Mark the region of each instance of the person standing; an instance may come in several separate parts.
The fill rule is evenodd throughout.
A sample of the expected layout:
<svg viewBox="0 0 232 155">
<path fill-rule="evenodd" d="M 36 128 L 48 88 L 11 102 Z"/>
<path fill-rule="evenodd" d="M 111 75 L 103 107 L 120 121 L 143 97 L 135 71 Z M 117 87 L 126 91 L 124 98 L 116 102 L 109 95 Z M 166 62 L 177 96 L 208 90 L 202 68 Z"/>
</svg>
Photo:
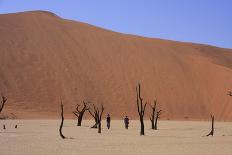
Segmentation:
<svg viewBox="0 0 232 155">
<path fill-rule="evenodd" d="M 128 129 L 129 125 L 129 119 L 127 115 L 124 119 L 125 129 Z"/>
<path fill-rule="evenodd" d="M 110 129 L 110 123 L 111 119 L 109 113 L 107 116 L 106 122 L 107 120 L 107 128 Z"/>
</svg>

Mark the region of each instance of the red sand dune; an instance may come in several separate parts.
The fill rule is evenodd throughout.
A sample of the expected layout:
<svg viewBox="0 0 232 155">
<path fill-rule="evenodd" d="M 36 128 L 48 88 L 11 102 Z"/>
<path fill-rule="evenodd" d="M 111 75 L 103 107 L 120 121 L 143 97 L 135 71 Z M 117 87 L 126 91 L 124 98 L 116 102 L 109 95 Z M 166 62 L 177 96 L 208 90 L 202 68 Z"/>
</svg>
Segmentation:
<svg viewBox="0 0 232 155">
<path fill-rule="evenodd" d="M 35 11 L 29 12 L 0 15 L 0 93 L 4 94 L 8 97 L 8 101 L 3 113 L 6 114 L 14 113 L 18 118 L 59 118 L 60 98 L 62 98 L 65 108 L 65 114 L 66 118 L 73 118 L 72 112 L 76 104 L 83 100 L 105 105 L 105 114 L 110 113 L 113 118 L 121 118 L 126 114 L 133 118 L 137 118 L 136 99 L 135 87 L 140 81 L 143 99 L 151 103 L 154 99 L 158 99 L 158 106 L 164 110 L 162 118 L 167 119 L 183 119 L 188 118 L 192 120 L 198 119 L 203 120 L 208 119 L 210 113 L 215 114 L 216 120 L 232 121 L 232 98 L 227 95 L 227 91 L 232 87 L 232 50 L 205 45 L 155 39 L 123 34 L 110 31 L 83 23 L 63 19 L 51 13 L 43 11 Z M 147 106 L 147 115 L 150 110 Z"/>
</svg>

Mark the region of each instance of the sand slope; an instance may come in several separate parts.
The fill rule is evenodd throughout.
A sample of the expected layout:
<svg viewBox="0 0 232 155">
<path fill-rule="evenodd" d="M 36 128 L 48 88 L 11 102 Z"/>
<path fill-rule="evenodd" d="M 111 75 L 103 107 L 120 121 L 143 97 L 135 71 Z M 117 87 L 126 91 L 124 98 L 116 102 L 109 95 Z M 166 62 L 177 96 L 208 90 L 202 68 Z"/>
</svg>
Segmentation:
<svg viewBox="0 0 232 155">
<path fill-rule="evenodd" d="M 0 15 L 0 93 L 7 95 L 9 99 L 8 103 L 4 110 L 4 114 L 9 114 L 13 112 L 18 118 L 57 118 L 58 116 L 60 97 L 64 101 L 66 118 L 73 118 L 71 112 L 76 104 L 84 100 L 97 104 L 103 103 L 106 108 L 106 113 L 110 113 L 115 118 L 120 118 L 126 114 L 133 118 L 137 117 L 135 104 L 136 100 L 135 87 L 139 81 L 142 87 L 142 95 L 146 101 L 151 102 L 157 97 L 160 108 L 164 109 L 163 118 L 176 119 L 183 119 L 187 117 L 190 119 L 208 119 L 210 113 L 214 113 L 217 120 L 232 120 L 232 99 L 226 95 L 228 89 L 232 88 L 232 50 L 203 45 L 147 38 L 117 33 L 82 23 L 63 19 L 51 13 L 42 11 Z"/>
</svg>

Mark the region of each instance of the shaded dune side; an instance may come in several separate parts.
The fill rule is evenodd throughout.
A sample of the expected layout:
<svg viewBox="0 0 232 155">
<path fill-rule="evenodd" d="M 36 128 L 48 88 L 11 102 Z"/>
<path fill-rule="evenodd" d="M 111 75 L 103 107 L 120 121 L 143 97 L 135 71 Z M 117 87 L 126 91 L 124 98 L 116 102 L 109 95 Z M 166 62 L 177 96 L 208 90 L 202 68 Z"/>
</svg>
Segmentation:
<svg viewBox="0 0 232 155">
<path fill-rule="evenodd" d="M 105 113 L 111 113 L 113 118 L 121 118 L 126 114 L 133 118 L 137 118 L 135 85 L 140 81 L 142 88 L 142 95 L 146 101 L 151 103 L 154 99 L 158 98 L 158 104 L 164 111 L 163 118 L 170 119 L 183 119 L 187 117 L 192 120 L 199 119 L 207 119 L 210 113 L 214 113 L 218 120 L 232 120 L 232 114 L 229 110 L 232 108 L 231 99 L 226 95 L 228 90 L 232 87 L 232 50 L 197 44 L 186 43 L 147 38 L 113 32 L 89 25 L 84 23 L 67 20 L 62 19 L 55 15 L 47 12 L 39 11 L 13 14 L 0 15 L 0 92 L 5 94 L 9 97 L 9 102 L 6 106 L 4 114 L 12 112 L 20 118 L 57 118 L 59 113 L 59 106 L 61 97 L 64 103 L 66 117 L 73 118 L 72 111 L 77 103 L 81 103 L 84 100 L 97 104 L 104 104 L 106 108 Z"/>
</svg>

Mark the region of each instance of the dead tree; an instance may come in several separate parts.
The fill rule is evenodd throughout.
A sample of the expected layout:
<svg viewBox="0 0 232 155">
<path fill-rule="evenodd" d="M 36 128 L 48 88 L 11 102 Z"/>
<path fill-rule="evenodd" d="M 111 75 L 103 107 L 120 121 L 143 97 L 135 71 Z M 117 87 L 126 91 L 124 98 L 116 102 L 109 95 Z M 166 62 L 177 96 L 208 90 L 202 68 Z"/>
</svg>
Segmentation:
<svg viewBox="0 0 232 155">
<path fill-rule="evenodd" d="M 2 99 L 0 107 L 0 113 L 1 113 L 7 100 L 8 99 L 4 96 L 2 96 Z"/>
<path fill-rule="evenodd" d="M 152 129 L 155 129 L 155 116 L 156 106 L 157 100 L 154 100 L 154 105 L 153 106 L 150 104 L 149 104 L 152 109 L 152 113 L 150 117 L 150 118 Z"/>
<path fill-rule="evenodd" d="M 83 101 L 83 106 L 81 110 L 79 109 L 80 105 L 78 104 L 77 103 L 76 109 L 77 110 L 72 113 L 77 116 L 78 120 L 77 126 L 81 126 L 82 121 L 85 111 L 88 110 L 87 103 Z"/>
<path fill-rule="evenodd" d="M 1 113 L 7 100 L 8 99 L 4 96 L 2 96 L 2 99 L 0 107 L 0 113 Z M 3 126 L 4 131 L 6 128 L 5 123 Z"/>
<path fill-rule="evenodd" d="M 140 135 L 145 135 L 144 130 L 144 116 L 147 103 L 144 104 L 143 102 L 143 98 L 141 98 L 140 88 L 140 84 L 138 84 L 138 88 L 136 85 L 137 100 L 137 108 L 140 119 L 141 130 L 140 131 Z"/>
<path fill-rule="evenodd" d="M 94 109 L 94 116 L 93 113 L 90 112 L 91 115 L 95 118 L 96 118 L 95 122 L 96 122 L 95 126 L 97 123 L 98 129 L 98 133 L 101 133 L 101 124 L 102 116 L 104 109 L 103 105 L 101 105 L 101 112 L 98 107 L 95 107 L 95 105 L 93 105 Z"/>
<path fill-rule="evenodd" d="M 104 109 L 103 105 L 101 105 L 101 113 L 97 107 L 97 109 L 96 113 L 97 117 L 98 127 L 98 133 L 101 133 L 101 124 L 102 116 Z"/>
<path fill-rule="evenodd" d="M 61 100 L 61 122 L 59 130 L 60 136 L 63 140 L 64 139 L 67 138 L 63 135 L 62 130 L 64 120 L 63 111 L 63 105 Z"/>
<path fill-rule="evenodd" d="M 88 108 L 89 114 L 94 118 L 95 122 L 95 124 L 90 128 L 97 128 L 98 126 L 98 117 L 96 111 L 97 111 L 95 106 L 93 103 L 93 108 L 94 112 L 92 112 L 90 108 Z"/>
<path fill-rule="evenodd" d="M 155 126 L 154 129 L 157 130 L 157 124 L 159 117 L 160 119 L 161 111 L 163 110 L 160 110 L 156 112 Z"/>
<path fill-rule="evenodd" d="M 211 115 L 212 124 L 210 133 L 205 136 L 211 136 L 209 135 L 213 136 L 214 134 L 214 117 L 211 113 L 210 117 Z"/>
</svg>

